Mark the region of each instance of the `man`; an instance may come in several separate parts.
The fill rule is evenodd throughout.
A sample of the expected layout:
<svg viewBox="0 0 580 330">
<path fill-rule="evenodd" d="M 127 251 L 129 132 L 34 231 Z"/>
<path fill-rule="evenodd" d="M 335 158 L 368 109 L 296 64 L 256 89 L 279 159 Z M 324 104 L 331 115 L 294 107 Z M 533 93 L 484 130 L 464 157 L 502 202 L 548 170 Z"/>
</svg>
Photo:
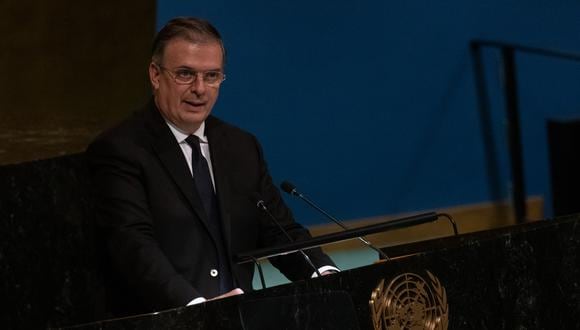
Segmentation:
<svg viewBox="0 0 580 330">
<path fill-rule="evenodd" d="M 194 18 L 177 18 L 170 21 L 155 37 L 149 73 L 154 99 L 143 109 L 116 127 L 102 134 L 89 146 L 88 153 L 97 188 L 98 206 L 97 223 L 103 234 L 108 265 L 107 278 L 114 294 L 111 298 L 113 314 L 124 315 L 177 307 L 242 293 L 251 289 L 254 265 L 235 265 L 231 259 L 238 253 L 289 242 L 273 221 L 256 207 L 257 199 L 262 199 L 271 212 L 296 241 L 310 237 L 306 229 L 296 223 L 271 179 L 260 146 L 255 137 L 210 115 L 218 96 L 220 84 L 224 81 L 225 50 L 219 33 L 209 22 Z M 270 261 L 291 280 L 305 279 L 312 276 L 314 270 L 300 254 L 296 253 Z M 331 260 L 317 248 L 306 252 L 321 274 L 337 271 Z"/>
</svg>

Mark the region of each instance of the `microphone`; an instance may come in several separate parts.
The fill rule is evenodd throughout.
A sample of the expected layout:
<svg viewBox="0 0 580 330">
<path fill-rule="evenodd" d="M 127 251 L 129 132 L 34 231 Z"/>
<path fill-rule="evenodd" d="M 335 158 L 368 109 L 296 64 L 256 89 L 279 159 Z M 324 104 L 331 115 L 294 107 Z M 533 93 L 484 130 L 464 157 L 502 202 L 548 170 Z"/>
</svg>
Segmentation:
<svg viewBox="0 0 580 330">
<path fill-rule="evenodd" d="M 291 195 L 299 198 L 305 202 L 310 206 L 338 225 L 345 230 L 349 230 L 350 229 L 340 221 L 328 213 L 298 191 L 295 185 L 287 181 L 283 181 L 280 185 L 281 189 L 285 192 Z M 358 237 L 358 239 L 370 248 L 374 250 L 382 257 L 387 261 L 391 259 L 383 251 L 376 247 L 363 237 Z"/>
<path fill-rule="evenodd" d="M 290 243 L 294 243 L 294 240 L 273 215 L 269 210 L 266 205 L 264 201 L 258 193 L 254 193 L 254 199 L 256 200 L 256 204 L 257 208 L 261 210 L 275 223 L 282 233 L 286 236 Z M 309 257 L 302 249 L 298 249 L 298 252 L 300 252 L 305 260 L 314 271 L 318 277 L 322 277 L 319 271 L 312 262 Z"/>
</svg>

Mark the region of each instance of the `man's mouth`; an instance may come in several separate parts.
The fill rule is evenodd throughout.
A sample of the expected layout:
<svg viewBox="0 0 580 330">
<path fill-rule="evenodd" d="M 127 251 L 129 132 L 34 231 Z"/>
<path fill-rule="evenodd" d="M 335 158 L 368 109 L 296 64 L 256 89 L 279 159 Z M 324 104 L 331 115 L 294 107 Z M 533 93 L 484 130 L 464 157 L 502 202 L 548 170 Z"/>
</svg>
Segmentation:
<svg viewBox="0 0 580 330">
<path fill-rule="evenodd" d="M 197 101 L 192 101 L 184 100 L 185 103 L 193 107 L 200 107 L 205 105 L 205 102 Z"/>
</svg>

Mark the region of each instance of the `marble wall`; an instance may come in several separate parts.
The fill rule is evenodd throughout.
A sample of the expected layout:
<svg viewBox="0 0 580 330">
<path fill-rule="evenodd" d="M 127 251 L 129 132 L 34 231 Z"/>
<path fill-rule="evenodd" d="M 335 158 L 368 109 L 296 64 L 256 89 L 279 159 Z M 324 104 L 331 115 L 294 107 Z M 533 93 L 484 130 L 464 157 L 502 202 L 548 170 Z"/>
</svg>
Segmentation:
<svg viewBox="0 0 580 330">
<path fill-rule="evenodd" d="M 89 329 L 166 328 L 170 325 L 185 329 L 195 325 L 201 328 L 237 329 L 250 318 L 259 324 L 260 316 L 244 310 L 247 303 L 288 296 L 294 309 L 309 320 L 308 315 L 319 315 L 319 304 L 297 298 L 309 296 L 318 299 L 331 293 L 344 293 L 353 306 L 355 322 L 362 329 L 371 329 L 368 303 L 371 293 L 382 278 L 388 281 L 403 274 L 429 271 L 437 276 L 446 290 L 449 304 L 449 329 L 570 329 L 580 327 L 580 217 L 576 215 L 552 220 L 544 220 L 526 224 L 391 247 L 384 251 L 392 257 L 399 256 L 389 262 L 346 271 L 326 278 L 299 282 L 248 293 L 234 299 L 118 321 L 99 322 L 85 327 Z M 0 208 L 0 328 L 25 329 L 67 326 L 106 318 L 103 281 L 100 275 L 93 222 L 94 208 L 88 173 L 83 153 L 56 158 L 0 167 Z M 288 313 L 266 304 L 272 311 L 263 315 L 275 322 L 277 313 Z M 306 323 L 299 323 L 296 329 L 303 329 Z"/>
<path fill-rule="evenodd" d="M 43 328 L 92 321 L 103 317 L 103 287 L 97 271 L 97 259 L 94 246 L 94 231 L 92 227 L 93 207 L 86 164 L 82 153 L 57 158 L 0 167 L 0 221 L 0 299 L 0 327 L 15 329 Z"/>
</svg>

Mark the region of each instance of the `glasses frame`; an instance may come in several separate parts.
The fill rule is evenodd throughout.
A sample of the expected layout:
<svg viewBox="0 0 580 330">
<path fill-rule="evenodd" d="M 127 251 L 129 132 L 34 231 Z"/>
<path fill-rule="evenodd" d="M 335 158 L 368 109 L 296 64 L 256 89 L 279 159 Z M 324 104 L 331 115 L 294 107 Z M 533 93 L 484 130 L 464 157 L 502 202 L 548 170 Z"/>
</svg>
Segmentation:
<svg viewBox="0 0 580 330">
<path fill-rule="evenodd" d="M 191 85 L 199 78 L 201 73 L 201 80 L 206 86 L 213 87 L 219 87 L 226 79 L 226 74 L 221 71 L 217 70 L 199 71 L 188 69 L 184 69 L 182 70 L 187 70 L 194 74 L 192 80 L 189 82 L 184 82 L 178 80 L 176 71 L 181 70 L 183 69 L 177 69 L 172 70 L 163 66 L 159 64 L 155 63 L 156 66 L 162 71 L 167 72 L 175 83 L 179 85 Z M 209 72 L 216 72 L 221 74 L 221 79 L 215 82 L 207 82 L 204 75 Z"/>
</svg>

